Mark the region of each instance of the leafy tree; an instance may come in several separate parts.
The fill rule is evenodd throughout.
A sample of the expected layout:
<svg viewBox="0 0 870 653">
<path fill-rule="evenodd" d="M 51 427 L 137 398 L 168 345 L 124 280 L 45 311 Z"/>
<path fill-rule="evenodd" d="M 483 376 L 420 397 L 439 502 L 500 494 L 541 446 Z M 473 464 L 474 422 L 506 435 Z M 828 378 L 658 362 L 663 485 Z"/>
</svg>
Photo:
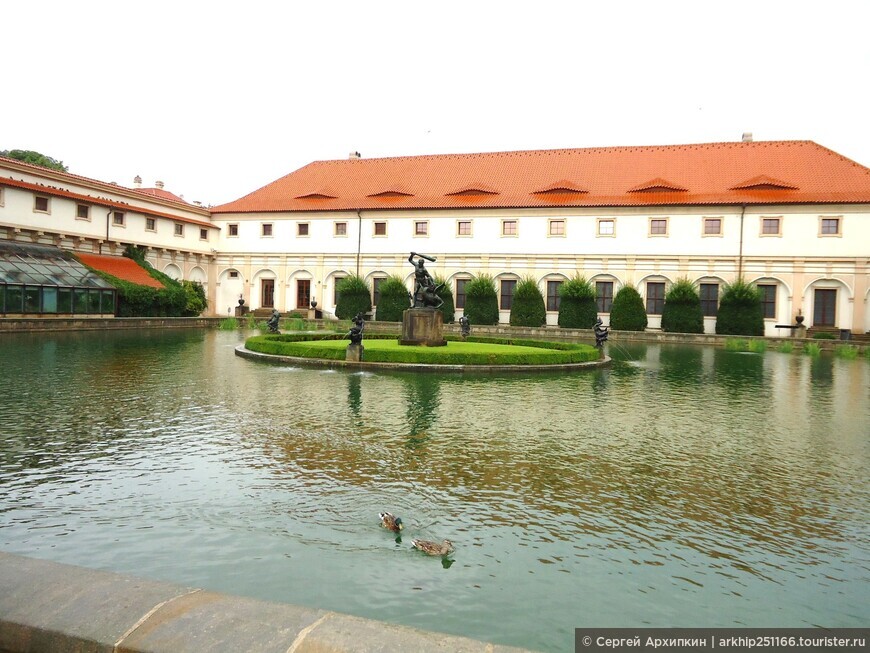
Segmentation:
<svg viewBox="0 0 870 653">
<path fill-rule="evenodd" d="M 584 277 L 578 275 L 562 283 L 559 289 L 560 295 L 560 301 L 558 319 L 558 325 L 563 328 L 593 328 L 597 318 L 597 304 L 595 290 L 589 281 Z"/>
<path fill-rule="evenodd" d="M 206 309 L 208 304 L 204 288 L 201 283 L 195 281 L 183 280 L 181 283 L 185 292 L 186 298 L 186 306 L 184 312 L 184 316 L 195 317 L 203 313 Z"/>
<path fill-rule="evenodd" d="M 716 333 L 729 335 L 763 336 L 764 330 L 762 295 L 758 288 L 742 279 L 738 279 L 731 284 L 726 284 L 721 295 L 716 324 Z"/>
<path fill-rule="evenodd" d="M 367 313 L 372 310 L 370 288 L 363 278 L 357 275 L 352 275 L 339 280 L 336 290 L 339 294 L 338 302 L 336 308 L 336 316 L 340 319 L 351 319 L 358 313 Z"/>
<path fill-rule="evenodd" d="M 0 156 L 18 160 L 27 163 L 47 168 L 64 172 L 68 172 L 68 167 L 63 164 L 63 162 L 35 151 L 14 149 L 0 151 Z"/>
<path fill-rule="evenodd" d="M 495 282 L 493 277 L 485 274 L 481 275 L 467 282 L 465 287 L 466 295 L 464 314 L 469 320 L 472 325 L 496 325 L 499 320 L 499 312 Z"/>
<path fill-rule="evenodd" d="M 704 333 L 703 314 L 699 294 L 693 283 L 686 278 L 675 281 L 666 294 L 661 320 L 661 326 L 664 332 L 687 333 Z"/>
<path fill-rule="evenodd" d="M 378 321 L 382 321 L 401 322 L 403 318 L 403 312 L 410 307 L 409 291 L 404 282 L 400 277 L 394 275 L 388 277 L 381 282 L 379 289 L 379 296 L 376 315 Z"/>
<path fill-rule="evenodd" d="M 438 291 L 438 295 L 442 300 L 442 304 L 438 309 L 443 313 L 443 323 L 447 324 L 455 322 L 455 306 L 454 299 L 451 287 L 447 280 L 436 274 L 434 279 L 436 286 L 444 284 Z"/>
<path fill-rule="evenodd" d="M 543 296 L 535 280 L 530 277 L 525 277 L 518 282 L 515 289 L 510 314 L 510 325 L 515 326 L 540 327 L 546 323 L 546 310 Z"/>
<path fill-rule="evenodd" d="M 638 291 L 632 286 L 627 284 L 620 288 L 613 300 L 610 315 L 610 326 L 613 330 L 634 331 L 645 331 L 647 324 L 647 317 L 643 301 Z"/>
</svg>

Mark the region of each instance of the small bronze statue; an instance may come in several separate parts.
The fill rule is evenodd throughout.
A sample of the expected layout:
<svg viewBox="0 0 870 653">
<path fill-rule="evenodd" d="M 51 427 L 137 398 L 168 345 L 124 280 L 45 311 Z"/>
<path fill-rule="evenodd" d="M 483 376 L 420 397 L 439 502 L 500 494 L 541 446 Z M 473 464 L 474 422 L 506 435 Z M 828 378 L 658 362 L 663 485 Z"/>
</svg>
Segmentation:
<svg viewBox="0 0 870 653">
<path fill-rule="evenodd" d="M 424 260 L 432 262 L 436 261 L 436 258 L 413 252 L 411 252 L 408 261 L 415 266 L 415 289 L 411 299 L 413 308 L 427 307 L 438 308 L 443 304 L 443 299 L 437 294 L 443 284 L 436 285 L 430 273 L 426 270 Z M 416 262 L 413 257 L 417 257 Z"/>
<path fill-rule="evenodd" d="M 268 329 L 270 333 L 279 333 L 278 325 L 279 323 L 280 314 L 277 310 L 273 308 L 272 314 L 267 323 Z"/>
<path fill-rule="evenodd" d="M 459 318 L 460 333 L 463 339 L 467 338 L 469 335 L 471 326 L 468 317 L 464 315 Z"/>
<path fill-rule="evenodd" d="M 364 324 L 363 313 L 358 313 L 352 320 L 354 324 L 347 335 L 350 340 L 352 345 L 360 345 L 363 337 Z"/>
<path fill-rule="evenodd" d="M 607 341 L 608 337 L 608 331 L 609 327 L 603 326 L 602 319 L 598 318 L 593 328 L 594 333 L 596 341 L 595 345 L 598 349 L 603 348 L 603 344 Z"/>
</svg>

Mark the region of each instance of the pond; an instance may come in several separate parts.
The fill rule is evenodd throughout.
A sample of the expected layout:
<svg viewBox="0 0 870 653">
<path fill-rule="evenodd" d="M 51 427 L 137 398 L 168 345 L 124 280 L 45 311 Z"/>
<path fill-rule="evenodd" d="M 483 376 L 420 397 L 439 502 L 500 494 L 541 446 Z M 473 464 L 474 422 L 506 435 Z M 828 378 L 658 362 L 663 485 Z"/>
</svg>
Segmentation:
<svg viewBox="0 0 870 653">
<path fill-rule="evenodd" d="M 0 335 L 0 412 L 0 550 L 270 600 L 300 604 L 544 651 L 572 651 L 574 627 L 683 626 L 866 626 L 870 620 L 870 364 L 866 361 L 779 353 L 747 354 L 710 348 L 610 343 L 611 368 L 570 373 L 499 376 L 345 372 L 257 363 L 233 355 L 246 334 L 203 330 Z M 426 557 L 409 546 L 413 537 L 453 540 L 457 551 L 448 559 Z M 406 522 L 401 543 L 379 526 L 378 511 L 391 510 Z"/>
</svg>

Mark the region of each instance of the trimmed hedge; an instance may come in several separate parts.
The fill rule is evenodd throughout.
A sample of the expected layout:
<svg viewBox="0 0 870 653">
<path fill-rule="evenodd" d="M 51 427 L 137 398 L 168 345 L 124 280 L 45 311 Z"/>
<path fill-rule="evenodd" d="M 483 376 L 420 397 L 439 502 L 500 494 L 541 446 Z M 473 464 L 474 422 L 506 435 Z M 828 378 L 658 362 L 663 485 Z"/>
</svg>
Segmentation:
<svg viewBox="0 0 870 653">
<path fill-rule="evenodd" d="M 374 334 L 363 339 L 363 346 L 367 344 L 364 357 L 366 362 L 417 363 L 456 365 L 541 365 L 586 362 L 598 360 L 600 355 L 597 349 L 588 345 L 572 343 L 559 343 L 528 340 L 473 337 L 464 342 L 453 336 L 448 338 L 452 342 L 446 347 L 420 347 L 399 345 L 395 335 Z M 287 334 L 255 336 L 246 340 L 246 348 L 265 354 L 333 360 L 344 360 L 347 340 L 346 335 L 334 333 L 330 334 Z"/>
<path fill-rule="evenodd" d="M 376 312 L 377 321 L 402 322 L 402 313 L 411 306 L 408 290 L 404 282 L 400 277 L 394 275 L 388 277 L 381 282 L 380 286 L 378 304 Z"/>
<path fill-rule="evenodd" d="M 680 279 L 673 284 L 666 294 L 661 320 L 662 331 L 677 333 L 694 333 L 699 334 L 704 332 L 703 314 L 699 294 L 693 283 L 687 279 Z"/>
<path fill-rule="evenodd" d="M 466 295 L 464 314 L 469 320 L 472 326 L 477 325 L 494 325 L 499 323 L 499 312 L 496 287 L 494 278 L 485 274 L 481 275 L 467 282 L 465 287 Z"/>
<path fill-rule="evenodd" d="M 632 285 L 625 285 L 619 289 L 612 303 L 610 315 L 610 326 L 612 330 L 635 331 L 644 331 L 648 325 L 647 317 L 643 301 L 638 291 Z"/>
<path fill-rule="evenodd" d="M 546 323 L 546 309 L 543 296 L 536 282 L 531 278 L 524 278 L 517 283 L 514 293 L 509 322 L 511 326 L 540 327 Z"/>
<path fill-rule="evenodd" d="M 335 314 L 338 319 L 351 319 L 359 313 L 368 313 L 372 309 L 370 288 L 363 278 L 357 275 L 352 275 L 342 279 L 338 282 L 336 290 L 339 294 Z"/>
<path fill-rule="evenodd" d="M 442 299 L 443 303 L 437 310 L 441 311 L 443 315 L 443 323 L 448 324 L 455 322 L 455 303 L 450 283 L 440 275 L 436 275 L 434 279 L 436 286 L 443 284 L 437 294 Z"/>
<path fill-rule="evenodd" d="M 757 287 L 738 278 L 734 283 L 725 285 L 720 299 L 716 323 L 716 334 L 733 335 L 760 336 L 764 335 L 764 326 L 762 296 Z"/>
<path fill-rule="evenodd" d="M 558 326 L 565 328 L 593 329 L 598 316 L 595 290 L 587 279 L 581 276 L 577 276 L 562 283 L 559 289 L 560 297 L 558 320 Z"/>
</svg>

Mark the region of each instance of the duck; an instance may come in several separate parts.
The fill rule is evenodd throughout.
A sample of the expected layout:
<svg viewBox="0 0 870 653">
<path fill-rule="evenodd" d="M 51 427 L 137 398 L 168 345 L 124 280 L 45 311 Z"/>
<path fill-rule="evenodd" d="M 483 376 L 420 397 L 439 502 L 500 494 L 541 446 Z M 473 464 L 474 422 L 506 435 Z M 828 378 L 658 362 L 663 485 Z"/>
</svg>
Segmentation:
<svg viewBox="0 0 870 653">
<path fill-rule="evenodd" d="M 452 542 L 446 539 L 440 544 L 436 542 L 424 540 L 415 539 L 411 541 L 413 547 L 431 556 L 443 556 L 455 551 Z"/>
<path fill-rule="evenodd" d="M 380 512 L 379 516 L 382 522 L 382 526 L 387 529 L 397 533 L 402 530 L 404 526 L 401 518 L 395 516 L 389 512 Z"/>
</svg>

